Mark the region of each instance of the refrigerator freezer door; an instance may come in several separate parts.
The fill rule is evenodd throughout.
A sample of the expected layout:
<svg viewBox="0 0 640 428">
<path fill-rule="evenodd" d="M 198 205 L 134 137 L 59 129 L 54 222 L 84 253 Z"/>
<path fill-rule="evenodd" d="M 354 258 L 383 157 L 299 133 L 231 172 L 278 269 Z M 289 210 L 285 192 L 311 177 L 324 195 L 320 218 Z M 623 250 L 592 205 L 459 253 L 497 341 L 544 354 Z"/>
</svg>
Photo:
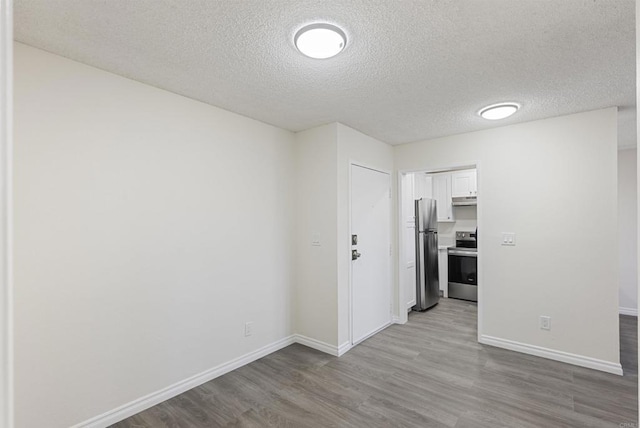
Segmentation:
<svg viewBox="0 0 640 428">
<path fill-rule="evenodd" d="M 435 199 L 421 198 L 423 199 L 416 200 L 415 204 L 416 226 L 418 231 L 432 230 L 437 231 L 437 207 Z"/>
</svg>

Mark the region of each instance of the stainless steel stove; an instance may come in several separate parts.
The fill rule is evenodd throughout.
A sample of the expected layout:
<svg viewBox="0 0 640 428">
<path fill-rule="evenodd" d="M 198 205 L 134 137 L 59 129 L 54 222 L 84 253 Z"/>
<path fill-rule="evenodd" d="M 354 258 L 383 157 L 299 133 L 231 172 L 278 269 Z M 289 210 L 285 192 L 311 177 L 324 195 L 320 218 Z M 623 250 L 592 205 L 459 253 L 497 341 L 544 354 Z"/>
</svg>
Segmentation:
<svg viewBox="0 0 640 428">
<path fill-rule="evenodd" d="M 475 232 L 461 231 L 456 232 L 456 246 L 448 248 L 448 297 L 473 301 L 477 301 L 477 228 Z"/>
</svg>

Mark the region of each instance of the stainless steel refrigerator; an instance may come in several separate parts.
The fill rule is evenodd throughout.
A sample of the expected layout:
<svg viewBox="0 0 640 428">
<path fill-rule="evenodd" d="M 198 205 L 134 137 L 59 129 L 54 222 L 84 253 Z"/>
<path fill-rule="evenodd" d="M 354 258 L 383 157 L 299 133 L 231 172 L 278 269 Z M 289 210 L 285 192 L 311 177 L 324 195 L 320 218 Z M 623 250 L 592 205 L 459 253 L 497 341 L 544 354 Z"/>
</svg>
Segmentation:
<svg viewBox="0 0 640 428">
<path fill-rule="evenodd" d="M 416 225 L 415 229 L 416 253 L 416 305 L 412 308 L 417 311 L 423 311 L 437 304 L 440 298 L 439 287 L 438 250 L 437 217 L 436 199 L 423 198 L 415 201 L 415 219 Z"/>
</svg>

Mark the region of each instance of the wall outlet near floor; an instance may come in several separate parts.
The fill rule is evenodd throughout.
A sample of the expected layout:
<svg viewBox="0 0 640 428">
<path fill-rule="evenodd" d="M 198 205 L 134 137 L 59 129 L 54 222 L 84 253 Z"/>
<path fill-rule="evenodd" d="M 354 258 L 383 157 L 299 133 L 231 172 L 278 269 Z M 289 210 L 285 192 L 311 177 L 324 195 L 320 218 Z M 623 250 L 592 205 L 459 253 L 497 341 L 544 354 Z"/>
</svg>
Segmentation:
<svg viewBox="0 0 640 428">
<path fill-rule="evenodd" d="M 253 331 L 253 322 L 246 322 L 245 324 L 245 328 L 244 335 L 247 336 L 251 336 Z"/>
<path fill-rule="evenodd" d="M 551 330 L 551 317 L 547 316 L 540 316 L 540 329 L 545 330 Z"/>
</svg>

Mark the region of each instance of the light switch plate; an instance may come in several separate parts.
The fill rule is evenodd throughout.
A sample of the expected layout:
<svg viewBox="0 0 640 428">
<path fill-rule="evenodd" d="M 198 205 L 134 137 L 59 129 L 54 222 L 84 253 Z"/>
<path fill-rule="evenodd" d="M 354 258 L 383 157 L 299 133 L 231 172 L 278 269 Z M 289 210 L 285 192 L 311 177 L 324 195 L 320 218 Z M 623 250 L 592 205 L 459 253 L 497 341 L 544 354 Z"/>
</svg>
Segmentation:
<svg viewBox="0 0 640 428">
<path fill-rule="evenodd" d="M 321 246 L 320 234 L 318 233 L 313 233 L 311 239 L 312 242 L 311 243 L 312 246 Z"/>
<path fill-rule="evenodd" d="M 540 329 L 545 330 L 551 330 L 551 317 L 549 316 L 542 316 L 541 314 L 540 319 Z"/>
<path fill-rule="evenodd" d="M 501 245 L 506 246 L 515 246 L 516 244 L 516 237 L 515 233 L 502 233 L 502 241 Z"/>
</svg>

